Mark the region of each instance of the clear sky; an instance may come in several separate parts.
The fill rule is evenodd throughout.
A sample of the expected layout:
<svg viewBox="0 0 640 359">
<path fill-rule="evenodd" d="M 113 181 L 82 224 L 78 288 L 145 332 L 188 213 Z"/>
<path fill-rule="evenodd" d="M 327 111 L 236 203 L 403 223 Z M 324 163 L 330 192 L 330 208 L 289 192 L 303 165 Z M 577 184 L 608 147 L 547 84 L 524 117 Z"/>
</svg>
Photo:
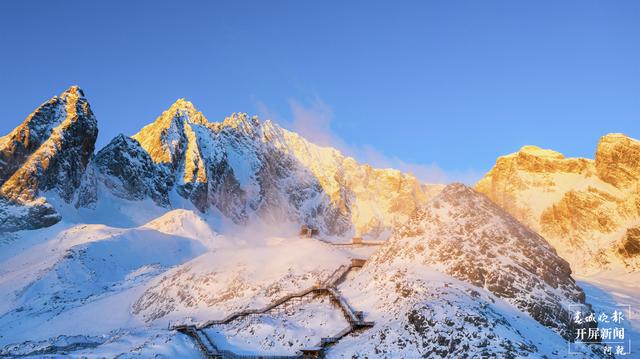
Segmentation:
<svg viewBox="0 0 640 359">
<path fill-rule="evenodd" d="M 529 144 L 555 149 L 571 156 L 592 157 L 599 137 L 607 132 L 622 132 L 640 138 L 640 1 L 541 1 L 254 1 L 61 1 L 0 1 L 0 133 L 7 133 L 41 103 L 75 83 L 83 88 L 99 121 L 99 147 L 121 132 L 131 136 L 179 98 L 188 98 L 213 122 L 237 111 L 268 117 L 321 143 L 334 145 L 364 161 L 415 171 L 421 178 L 472 181 L 491 167 L 497 157 Z"/>
</svg>

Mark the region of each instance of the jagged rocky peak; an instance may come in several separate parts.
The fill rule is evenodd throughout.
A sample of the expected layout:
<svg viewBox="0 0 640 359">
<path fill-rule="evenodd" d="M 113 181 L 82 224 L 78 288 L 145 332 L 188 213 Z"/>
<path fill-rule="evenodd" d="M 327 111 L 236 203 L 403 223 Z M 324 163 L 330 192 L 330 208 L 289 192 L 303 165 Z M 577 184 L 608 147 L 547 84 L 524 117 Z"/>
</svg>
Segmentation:
<svg viewBox="0 0 640 359">
<path fill-rule="evenodd" d="M 476 184 L 476 188 L 521 221 L 544 236 L 558 251 L 562 257 L 568 260 L 576 271 L 586 274 L 603 269 L 621 266 L 632 269 L 638 266 L 616 251 L 614 243 L 621 240 L 621 233 L 635 225 L 640 217 L 640 207 L 636 206 L 640 198 L 640 142 L 622 134 L 609 134 L 601 138 L 596 151 L 595 160 L 582 158 L 566 158 L 555 151 L 541 150 L 528 145 L 516 153 L 500 157 L 493 168 Z"/>
<path fill-rule="evenodd" d="M 60 96 L 55 96 L 41 105 L 23 121 L 23 123 L 17 127 L 6 136 L 0 138 L 0 156 L 2 167 L 0 170 L 0 183 L 6 181 L 25 160 L 30 155 L 41 146 L 43 142 L 50 137 L 55 127 L 59 126 L 67 117 L 67 107 L 75 108 L 79 101 L 81 109 L 86 103 L 83 92 L 76 85 L 63 92 Z"/>
<path fill-rule="evenodd" d="M 236 131 L 242 134 L 252 136 L 260 135 L 259 134 L 257 129 L 262 127 L 263 123 L 259 120 L 257 116 L 250 116 L 246 113 L 239 112 L 241 113 L 233 113 L 230 117 L 225 118 L 223 122 L 219 124 L 220 128 L 223 129 L 228 128 Z M 271 121 L 266 121 L 263 124 L 271 126 Z"/>
<path fill-rule="evenodd" d="M 604 181 L 617 187 L 624 188 L 637 184 L 640 179 L 640 141 L 631 138 L 619 133 L 613 133 L 602 137 L 599 141 L 595 157 L 596 167 L 598 176 Z"/>
<path fill-rule="evenodd" d="M 78 86 L 74 86 L 41 105 L 19 126 L 10 133 L 0 139 L 0 197 L 4 203 L 16 208 L 20 206 L 35 206 L 46 209 L 46 219 L 28 216 L 30 220 L 4 217 L 6 223 L 13 222 L 12 229 L 27 228 L 36 228 L 51 224 L 53 218 L 59 219 L 52 208 L 44 200 L 37 198 L 42 192 L 50 191 L 67 203 L 71 202 L 80 184 L 85 169 L 93 153 L 98 131 L 96 119 L 82 90 Z M 3 213 L 8 216 L 12 213 L 24 213 L 24 210 L 5 211 Z M 41 213 L 40 210 L 30 209 L 28 213 Z"/>
<path fill-rule="evenodd" d="M 209 123 L 203 114 L 196 109 L 191 102 L 184 99 L 178 99 L 170 108 L 162 113 L 155 121 L 141 129 L 138 133 L 133 136 L 149 154 L 156 163 L 175 164 L 188 145 L 188 141 L 193 140 L 193 136 L 188 136 L 192 131 L 189 124 L 208 125 Z"/>
<path fill-rule="evenodd" d="M 408 263 L 436 268 L 446 274 L 487 290 L 511 303 L 529 314 L 540 323 L 557 331 L 568 339 L 571 334 L 570 312 L 567 304 L 584 305 L 585 295 L 572 278 L 569 264 L 557 255 L 555 250 L 539 235 L 522 224 L 482 194 L 462 184 L 451 184 L 446 187 L 425 206 L 417 211 L 408 223 L 398 229 L 385 247 L 372 257 L 368 265 L 384 267 L 394 263 Z"/>
</svg>

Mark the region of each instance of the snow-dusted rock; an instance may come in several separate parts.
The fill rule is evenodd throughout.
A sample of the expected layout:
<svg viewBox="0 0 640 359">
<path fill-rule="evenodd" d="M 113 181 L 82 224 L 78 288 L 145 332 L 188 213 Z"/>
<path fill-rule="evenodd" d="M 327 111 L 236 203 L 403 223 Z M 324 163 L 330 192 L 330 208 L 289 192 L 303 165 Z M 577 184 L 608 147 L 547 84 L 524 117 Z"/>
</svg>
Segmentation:
<svg viewBox="0 0 640 359">
<path fill-rule="evenodd" d="M 98 152 L 92 162 L 101 181 L 115 196 L 132 201 L 150 198 L 160 206 L 169 207 L 169 193 L 173 180 L 166 167 L 156 165 L 146 151 L 141 147 L 137 141 L 121 134 L 116 137 L 106 146 Z"/>
<path fill-rule="evenodd" d="M 453 184 L 446 187 L 423 208 L 419 209 L 406 225 L 400 227 L 383 247 L 370 258 L 362 270 L 340 288 L 353 306 L 366 311 L 368 320 L 376 321 L 376 326 L 358 336 L 350 336 L 330 351 L 330 357 L 378 357 L 389 358 L 400 356 L 409 358 L 498 357 L 570 357 L 565 339 L 573 339 L 575 327 L 571 320 L 571 311 L 590 312 L 590 306 L 585 304 L 585 295 L 571 277 L 568 263 L 559 257 L 543 238 L 523 225 L 483 195 L 461 184 Z M 587 354 L 598 358 L 597 348 L 583 348 Z"/>
<path fill-rule="evenodd" d="M 430 186 L 396 170 L 371 168 L 330 148 L 317 146 L 269 121 L 237 113 L 220 122 L 209 122 L 189 101 L 179 100 L 132 138 L 120 134 L 94 156 L 95 120 L 80 90 L 74 87 L 42 106 L 11 134 L 0 139 L 0 217 L 4 231 L 46 226 L 62 221 L 48 228 L 13 233 L 0 241 L 0 353 L 10 355 L 73 351 L 77 356 L 155 355 L 186 356 L 197 348 L 185 337 L 166 330 L 170 321 L 204 323 L 241 310 L 263 308 L 293 293 L 304 292 L 340 272 L 352 257 L 371 256 L 374 247 L 348 248 L 294 235 L 272 235 L 307 224 L 317 227 L 324 236 L 390 239 L 359 272 L 351 271 L 339 288 L 346 303 L 376 323 L 373 328 L 352 333 L 329 350 L 329 357 L 543 357 L 567 357 L 567 341 L 573 329 L 569 319 L 569 305 L 588 311 L 583 292 L 573 281 L 569 266 L 544 239 L 482 195 L 462 185 Z M 477 186 L 508 202 L 530 185 L 535 196 L 550 186 L 548 177 L 562 173 L 563 185 L 577 178 L 597 179 L 597 190 L 575 191 L 567 184 L 554 199 L 567 198 L 564 205 L 528 207 L 517 201 L 505 209 L 524 221 L 533 210 L 550 218 L 563 215 L 573 204 L 600 198 L 603 209 L 618 208 L 620 224 L 635 215 L 629 194 L 637 193 L 634 141 L 614 136 L 604 141 L 595 161 L 565 159 L 556 152 L 527 147 L 515 159 L 500 160 L 491 183 L 486 179 Z M 240 353 L 292 353 L 345 326 L 345 319 L 327 299 L 307 294 L 301 301 L 209 329 L 226 346 Z M 636 223 L 614 239 L 616 257 L 637 258 L 639 237 Z M 589 207 L 581 206 L 572 222 L 593 225 Z M 540 224 L 549 233 L 568 227 L 559 220 Z M 613 222 L 598 221 L 598 230 L 619 227 Z M 522 172 L 535 173 L 532 183 Z M 228 230 L 223 236 L 213 228 Z"/>
<path fill-rule="evenodd" d="M 376 323 L 373 328 L 347 336 L 328 351 L 328 358 L 466 358 L 573 358 L 576 354 L 569 354 L 567 342 L 554 331 L 542 325 L 492 293 L 418 263 L 398 260 L 393 263 L 368 265 L 350 281 L 346 282 L 339 288 L 347 297 L 351 305 L 365 311 L 366 319 Z M 572 351 L 583 351 L 587 357 L 596 358 L 601 357 L 596 348 L 577 348 Z"/>
<path fill-rule="evenodd" d="M 234 114 L 221 122 L 210 122 L 188 101 L 181 99 L 131 138 L 120 134 L 92 158 L 97 131 L 96 120 L 81 90 L 73 87 L 41 106 L 20 126 L 0 140 L 0 218 L 4 218 L 2 229 L 10 231 L 48 226 L 60 220 L 60 213 L 70 213 L 58 207 L 66 203 L 79 208 L 94 209 L 102 206 L 97 202 L 112 200 L 109 196 L 101 198 L 101 189 L 117 198 L 134 203 L 149 200 L 165 210 L 192 206 L 204 213 L 219 215 L 241 225 L 256 219 L 278 224 L 285 223 L 293 227 L 305 224 L 317 227 L 326 236 L 367 236 L 384 239 L 390 235 L 392 228 L 406 221 L 414 210 L 426 202 L 441 187 L 422 184 L 414 177 L 391 169 L 377 169 L 361 164 L 331 148 L 317 146 L 269 121 L 262 121 L 242 113 Z"/>
<path fill-rule="evenodd" d="M 260 309 L 287 295 L 308 289 L 330 277 L 339 266 L 348 263 L 348 257 L 342 252 L 322 242 L 308 239 L 274 238 L 262 238 L 258 237 L 245 243 L 241 240 L 230 238 L 232 245 L 208 252 L 168 272 L 163 276 L 153 281 L 133 306 L 133 313 L 148 322 L 171 319 L 183 321 L 187 317 L 202 323 L 214 319 L 222 319 L 232 313 L 248 309 Z"/>
<path fill-rule="evenodd" d="M 92 156 L 98 131 L 96 120 L 81 89 L 74 86 L 43 104 L 35 111 L 19 126 L 10 133 L 0 139 L 0 231 L 38 228 L 51 225 L 60 220 L 54 209 L 41 197 L 46 191 L 68 203 L 72 202 L 79 186 L 86 166 Z"/>
</svg>

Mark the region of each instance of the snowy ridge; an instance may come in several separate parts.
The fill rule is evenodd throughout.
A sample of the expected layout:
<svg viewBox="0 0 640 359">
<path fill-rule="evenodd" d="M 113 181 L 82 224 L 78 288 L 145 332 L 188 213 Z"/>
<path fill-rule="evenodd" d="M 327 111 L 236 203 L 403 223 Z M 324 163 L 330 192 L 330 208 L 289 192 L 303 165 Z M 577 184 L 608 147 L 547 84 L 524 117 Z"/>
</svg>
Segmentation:
<svg viewBox="0 0 640 359">
<path fill-rule="evenodd" d="M 255 218 L 272 223 L 308 224 L 317 227 L 327 236 L 362 235 L 385 239 L 393 227 L 407 219 L 413 210 L 429 199 L 437 188 L 420 184 L 415 177 L 392 170 L 379 170 L 360 164 L 332 149 L 313 145 L 294 133 L 284 130 L 270 121 L 262 121 L 242 113 L 232 115 L 221 122 L 210 122 L 188 101 L 180 99 L 152 123 L 146 126 L 130 140 L 118 137 L 95 157 L 97 181 L 112 189 L 115 196 L 130 200 L 151 197 L 160 206 L 166 207 L 180 205 L 169 200 L 172 188 L 202 212 L 214 210 L 238 224 L 246 224 Z M 95 195 L 89 195 L 94 201 L 98 200 Z"/>
<path fill-rule="evenodd" d="M 269 223 L 286 223 L 293 228 L 305 224 L 318 227 L 325 236 L 360 236 L 386 240 L 394 227 L 406 221 L 414 210 L 431 198 L 441 187 L 421 184 L 415 177 L 390 169 L 376 169 L 363 165 L 333 149 L 317 146 L 269 121 L 262 121 L 243 113 L 234 114 L 220 122 L 210 122 L 188 101 L 181 98 L 155 120 L 131 137 L 118 135 L 91 159 L 97 133 L 96 121 L 81 90 L 75 86 L 40 107 L 19 127 L 1 140 L 0 180 L 4 181 L 0 216 L 14 219 L 5 221 L 4 231 L 51 225 L 61 219 L 60 211 L 72 221 L 91 216 L 91 210 L 104 207 L 100 202 L 109 202 L 111 196 L 133 203 L 151 200 L 161 210 L 196 207 L 201 212 L 243 225 L 256 220 Z M 45 160 L 56 165 L 43 172 L 41 164 Z M 75 214 L 67 204 L 77 206 L 82 215 Z M 35 176 L 43 180 L 32 181 Z"/>
</svg>

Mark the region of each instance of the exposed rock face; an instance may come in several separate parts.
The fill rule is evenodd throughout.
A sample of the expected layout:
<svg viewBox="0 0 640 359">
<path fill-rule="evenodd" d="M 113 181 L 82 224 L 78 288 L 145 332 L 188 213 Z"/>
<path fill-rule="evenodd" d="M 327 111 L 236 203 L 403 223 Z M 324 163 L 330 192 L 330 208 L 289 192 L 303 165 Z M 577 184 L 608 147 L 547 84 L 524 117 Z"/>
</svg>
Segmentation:
<svg viewBox="0 0 640 359">
<path fill-rule="evenodd" d="M 317 177 L 324 192 L 330 196 L 332 202 L 342 214 L 350 217 L 357 235 L 387 238 L 395 227 L 407 221 L 414 211 L 439 192 L 445 186 L 439 185 L 424 185 L 413 176 L 393 169 L 377 169 L 365 164 L 360 164 L 352 158 L 345 156 L 333 148 L 316 146 L 293 132 L 282 130 L 288 151 Z"/>
<path fill-rule="evenodd" d="M 93 163 L 103 182 L 116 196 L 127 199 L 140 200 L 146 198 L 150 198 L 159 205 L 165 207 L 169 205 L 168 193 L 172 185 L 172 179 L 164 166 L 157 166 L 146 151 L 141 147 L 137 141 L 123 135 L 118 135 L 106 146 L 96 154 Z"/>
<path fill-rule="evenodd" d="M 597 148 L 595 160 L 580 158 L 567 158 L 556 152 L 531 146 L 523 147 L 519 152 L 499 158 L 491 171 L 476 184 L 476 188 L 532 229 L 543 235 L 558 251 L 561 256 L 570 262 L 575 271 L 584 274 L 602 269 L 621 266 L 631 270 L 638 267 L 634 260 L 620 256 L 613 244 L 621 238 L 627 228 L 634 226 L 640 218 L 640 142 L 620 134 L 610 134 L 601 138 Z"/>
<path fill-rule="evenodd" d="M 27 229 L 36 229 L 53 225 L 60 221 L 61 218 L 52 205 L 46 202 L 45 198 L 39 198 L 26 204 L 12 202 L 0 197 L 0 233 L 5 232 L 10 232 Z"/>
<path fill-rule="evenodd" d="M 571 335 L 571 318 L 567 304 L 584 305 L 585 294 L 571 277 L 571 270 L 568 263 L 557 255 L 554 249 L 539 235 L 526 227 L 483 195 L 461 184 L 453 184 L 448 186 L 423 208 L 418 210 L 408 223 L 397 231 L 388 244 L 370 260 L 370 264 L 383 266 L 398 261 L 410 261 L 415 264 L 430 266 L 461 280 L 485 289 L 504 299 L 529 314 L 540 323 L 556 330 L 568 340 Z"/>
<path fill-rule="evenodd" d="M 634 264 L 636 268 L 640 266 L 640 226 L 635 226 L 637 227 L 628 228 L 622 238 L 616 244 L 618 255 L 630 262 Z"/>
<path fill-rule="evenodd" d="M 598 177 L 604 181 L 609 183 L 618 188 L 624 188 L 637 186 L 640 179 L 640 142 L 632 139 L 621 134 L 611 134 L 602 137 L 598 145 L 595 157 L 595 163 Z"/>
<path fill-rule="evenodd" d="M 250 118 L 245 114 L 235 114 L 221 123 L 211 123 L 187 101 L 179 100 L 153 122 L 133 136 L 148 154 L 157 167 L 169 173 L 170 183 L 175 183 L 176 192 L 188 200 L 203 213 L 213 208 L 240 225 L 254 216 L 275 221 L 294 222 L 307 222 L 323 228 L 329 234 L 343 233 L 350 228 L 348 218 L 337 216 L 334 208 L 322 191 L 316 179 L 293 157 L 281 148 L 281 130 L 269 122 L 261 123 L 255 118 Z"/>
<path fill-rule="evenodd" d="M 0 139 L 0 200 L 3 204 L 0 213 L 1 230 L 31 229 L 50 225 L 60 220 L 54 210 L 40 195 L 48 191 L 68 203 L 72 202 L 77 189 L 80 185 L 84 171 L 92 155 L 98 131 L 96 120 L 81 89 L 75 86 L 40 106 L 19 126 L 10 133 Z"/>
</svg>

